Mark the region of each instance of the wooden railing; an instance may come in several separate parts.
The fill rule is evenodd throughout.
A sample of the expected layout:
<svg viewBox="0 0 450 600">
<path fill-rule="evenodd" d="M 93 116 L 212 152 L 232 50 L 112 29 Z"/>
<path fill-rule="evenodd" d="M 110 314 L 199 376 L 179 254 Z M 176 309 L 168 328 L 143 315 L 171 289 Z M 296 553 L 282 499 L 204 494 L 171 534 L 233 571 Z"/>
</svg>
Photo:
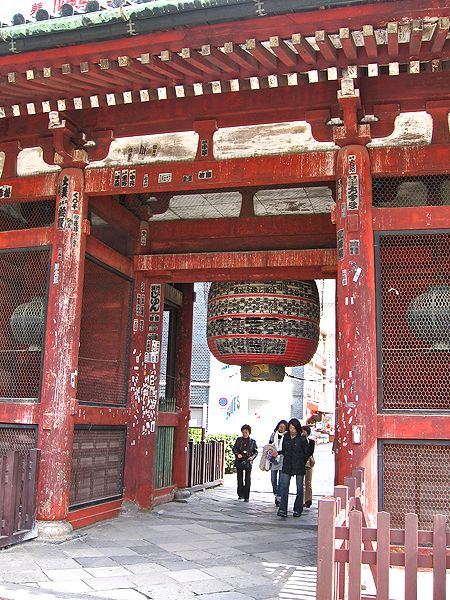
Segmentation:
<svg viewBox="0 0 450 600">
<path fill-rule="evenodd" d="M 369 527 L 364 514 L 364 470 L 357 469 L 352 478 L 345 478 L 345 486 L 335 486 L 334 497 L 325 497 L 319 500 L 318 541 L 317 600 L 390 600 L 390 567 L 404 567 L 404 600 L 418 600 L 418 569 L 432 570 L 433 590 L 426 594 L 422 588 L 419 598 L 432 600 L 446 600 L 446 568 L 450 568 L 450 533 L 446 532 L 447 523 L 444 515 L 434 515 L 433 531 L 419 531 L 417 514 L 405 514 L 405 529 L 390 529 L 390 515 L 385 512 L 377 513 L 376 527 Z M 369 566 L 374 590 L 372 594 L 361 591 L 364 564 Z"/>
<path fill-rule="evenodd" d="M 188 487 L 194 490 L 218 485 L 223 482 L 225 463 L 225 442 L 221 441 L 195 442 L 190 440 L 189 445 L 188 478 Z"/>
<path fill-rule="evenodd" d="M 33 538 L 37 536 L 36 519 L 36 502 L 37 480 L 39 461 L 39 451 L 35 449 L 24 452 L 11 451 L 0 457 L 0 548 L 8 546 Z"/>
</svg>

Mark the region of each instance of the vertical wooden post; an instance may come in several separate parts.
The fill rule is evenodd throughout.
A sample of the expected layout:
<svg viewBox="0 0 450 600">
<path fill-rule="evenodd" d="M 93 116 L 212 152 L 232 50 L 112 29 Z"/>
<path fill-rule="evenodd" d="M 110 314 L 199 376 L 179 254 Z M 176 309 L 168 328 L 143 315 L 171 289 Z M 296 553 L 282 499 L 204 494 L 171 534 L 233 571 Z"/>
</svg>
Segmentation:
<svg viewBox="0 0 450 600">
<path fill-rule="evenodd" d="M 135 278 L 130 355 L 129 398 L 130 414 L 127 435 L 126 458 L 124 478 L 125 484 L 125 497 L 136 502 L 143 508 L 149 508 L 153 504 L 157 427 L 161 341 L 164 301 L 162 284 L 147 282 L 143 274 L 138 271 Z"/>
<path fill-rule="evenodd" d="M 369 154 L 364 146 L 352 145 L 339 150 L 337 161 L 337 192 L 336 219 L 338 242 L 337 315 L 338 328 L 337 343 L 338 356 L 337 405 L 337 428 L 339 439 L 336 449 L 337 479 L 341 484 L 345 476 L 350 476 L 354 467 L 364 467 L 366 484 L 366 508 L 369 513 L 375 514 L 377 505 L 377 420 L 375 286 L 374 251 L 372 220 L 372 191 Z"/>
<path fill-rule="evenodd" d="M 436 514 L 433 519 L 433 600 L 445 600 L 446 596 L 446 515 Z"/>
<path fill-rule="evenodd" d="M 405 552 L 405 597 L 409 600 L 417 600 L 417 578 L 418 556 L 418 518 L 417 514 L 411 513 L 405 514 L 405 544 L 404 548 Z"/>
<path fill-rule="evenodd" d="M 349 513 L 349 546 L 348 599 L 351 600 L 361 600 L 361 579 L 362 557 L 362 515 L 360 511 L 354 510 Z"/>
<path fill-rule="evenodd" d="M 179 315 L 176 339 L 176 354 L 177 378 L 175 386 L 176 409 L 178 418 L 174 438 L 173 463 L 173 483 L 181 490 L 188 486 L 187 474 L 188 448 L 188 436 L 190 413 L 190 388 L 192 353 L 193 313 L 194 295 L 194 284 L 183 284 L 182 288 L 183 294 L 183 301 Z"/>
<path fill-rule="evenodd" d="M 38 487 L 38 514 L 40 536 L 52 538 L 64 537 L 72 528 L 65 520 L 68 512 L 74 424 L 73 419 L 77 406 L 76 395 L 80 328 L 87 225 L 87 201 L 84 190 L 84 174 L 81 169 L 67 168 L 60 171 L 56 199 L 56 213 L 51 260 L 51 265 L 41 398 L 41 410 L 38 445 L 41 451 L 40 469 Z"/>
<path fill-rule="evenodd" d="M 377 555 L 376 564 L 377 568 L 376 583 L 377 600 L 389 600 L 389 577 L 390 555 L 390 514 L 386 512 L 379 512 L 377 515 L 377 547 L 376 551 Z"/>
<path fill-rule="evenodd" d="M 317 600 L 334 600 L 335 552 L 335 533 L 336 501 L 334 497 L 325 497 L 319 500 L 318 510 L 317 563 L 317 579 L 316 594 Z"/>
</svg>

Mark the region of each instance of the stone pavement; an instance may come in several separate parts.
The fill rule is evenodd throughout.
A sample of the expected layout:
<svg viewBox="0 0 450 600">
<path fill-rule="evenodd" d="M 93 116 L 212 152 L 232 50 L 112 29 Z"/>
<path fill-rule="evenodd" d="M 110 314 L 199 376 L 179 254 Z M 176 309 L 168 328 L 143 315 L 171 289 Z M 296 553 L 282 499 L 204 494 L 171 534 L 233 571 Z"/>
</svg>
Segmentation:
<svg viewBox="0 0 450 600">
<path fill-rule="evenodd" d="M 250 503 L 237 500 L 235 476 L 227 476 L 224 486 L 194 494 L 186 503 L 172 503 L 157 507 L 152 511 L 141 511 L 131 508 L 117 518 L 75 532 L 71 540 L 57 544 L 32 541 L 0 551 L 0 596 L 10 600 L 99 600 L 186 600 L 192 598 L 208 600 L 269 600 L 273 599 L 310 600 L 315 597 L 317 498 L 332 491 L 333 459 L 330 444 L 317 446 L 313 486 L 315 495 L 313 507 L 306 509 L 300 519 L 281 519 L 277 517 L 270 485 L 270 475 L 254 467 Z M 292 511 L 293 497 L 289 504 Z"/>
</svg>

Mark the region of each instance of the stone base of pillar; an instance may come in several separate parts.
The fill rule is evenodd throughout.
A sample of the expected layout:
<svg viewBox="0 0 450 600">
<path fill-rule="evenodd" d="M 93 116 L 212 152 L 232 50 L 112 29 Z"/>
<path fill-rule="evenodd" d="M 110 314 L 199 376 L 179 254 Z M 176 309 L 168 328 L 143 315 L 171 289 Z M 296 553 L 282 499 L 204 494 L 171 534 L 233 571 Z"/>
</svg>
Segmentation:
<svg viewBox="0 0 450 600">
<path fill-rule="evenodd" d="M 174 494 L 174 501 L 186 503 L 191 495 L 191 494 L 190 490 L 186 488 L 181 488 L 183 489 L 178 489 Z"/>
<path fill-rule="evenodd" d="M 67 521 L 49 521 L 37 520 L 38 535 L 38 539 L 43 541 L 56 542 L 65 541 L 71 537 L 73 530 L 72 525 Z"/>
</svg>

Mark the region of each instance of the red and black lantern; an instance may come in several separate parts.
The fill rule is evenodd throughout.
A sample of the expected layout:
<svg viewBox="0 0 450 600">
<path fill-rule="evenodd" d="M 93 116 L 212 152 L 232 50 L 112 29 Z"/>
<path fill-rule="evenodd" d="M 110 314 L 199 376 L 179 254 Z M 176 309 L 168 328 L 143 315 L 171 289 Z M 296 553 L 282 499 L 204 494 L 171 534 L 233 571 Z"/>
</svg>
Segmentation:
<svg viewBox="0 0 450 600">
<path fill-rule="evenodd" d="M 270 281 L 268 282 L 217 282 L 212 284 L 209 292 L 208 305 L 207 334 L 209 348 L 214 356 L 223 363 L 241 365 L 242 380 L 282 380 L 284 376 L 284 367 L 304 365 L 310 361 L 317 348 L 320 331 L 320 306 L 318 290 L 314 281 Z"/>
</svg>

